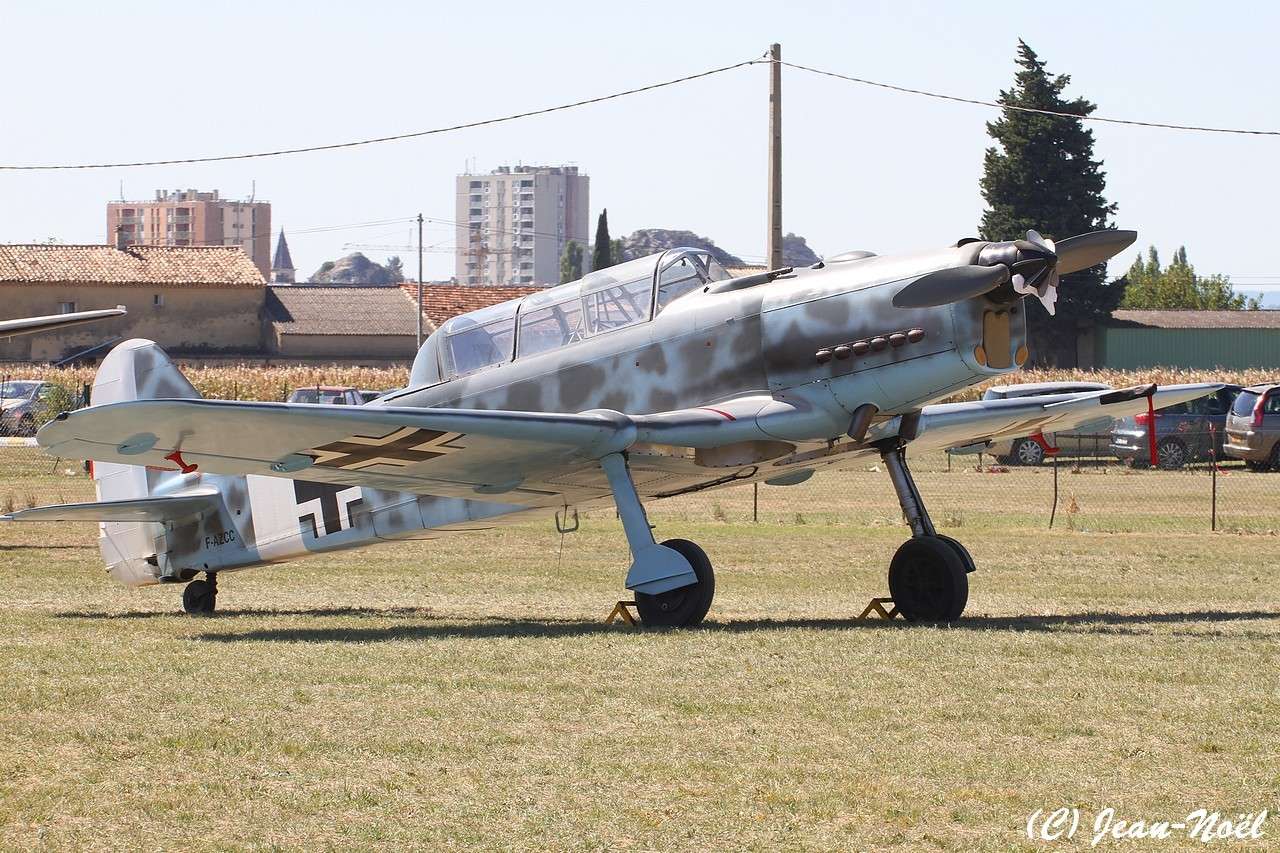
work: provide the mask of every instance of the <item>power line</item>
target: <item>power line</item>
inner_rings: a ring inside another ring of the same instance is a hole
[[[860,78],[780,60],[781,65],[810,73],[888,90],[949,101],[1031,113],[1113,124],[1226,134],[1265,136],[1280,136],[1280,131],[1212,127],[1123,119],[1048,110],[943,94]]]
[[[97,169],[189,164],[250,159],[340,149],[417,138],[507,122],[529,117],[577,108],[692,81],[764,61],[761,57],[748,60],[665,81],[634,88],[606,95],[504,116],[420,131],[346,142],[251,153],[162,160],[112,163],[40,165],[0,165],[0,170],[15,171],[40,171]]]

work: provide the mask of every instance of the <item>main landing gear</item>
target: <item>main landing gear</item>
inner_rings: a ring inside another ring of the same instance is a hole
[[[906,463],[905,444],[895,439],[880,446],[880,452],[914,537],[898,548],[891,562],[888,577],[890,592],[898,609],[908,620],[946,622],[960,618],[967,602],[968,588],[967,575],[976,569],[971,555],[958,541],[936,533]]]
[[[186,613],[194,615],[210,615],[214,613],[216,605],[217,589],[216,572],[206,572],[206,580],[194,580],[188,583],[183,592],[183,608]]]
[[[666,627],[694,627],[702,622],[711,606],[715,589],[714,571],[706,554],[699,546],[686,540],[674,539],[657,544],[637,493],[624,456],[620,452],[603,456],[600,462],[610,485],[633,559],[624,585],[635,592],[636,607],[644,625]]]

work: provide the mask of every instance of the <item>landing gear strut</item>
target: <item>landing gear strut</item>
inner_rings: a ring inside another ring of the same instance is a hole
[[[206,572],[206,580],[194,580],[188,583],[183,592],[183,608],[186,613],[194,615],[211,615],[215,610],[216,605],[217,585],[216,572]]]
[[[968,588],[967,574],[975,569],[972,557],[962,545],[950,537],[937,534],[906,463],[905,443],[895,439],[879,448],[913,537],[899,548],[891,561],[888,580],[891,594],[899,611],[910,621],[953,621],[961,615],[967,602]]]
[[[714,571],[704,551],[694,543],[676,538],[657,544],[637,493],[624,456],[619,452],[602,457],[600,461],[610,485],[633,559],[624,585],[635,592],[636,606],[643,624],[651,626],[674,627],[694,627],[703,621],[715,596]]]

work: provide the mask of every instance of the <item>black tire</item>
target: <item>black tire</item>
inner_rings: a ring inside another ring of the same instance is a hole
[[[966,575],[976,571],[976,565],[970,552],[958,541],[951,537],[937,533],[936,538],[950,546],[957,553],[965,567]]]
[[[1189,455],[1184,444],[1176,438],[1164,438],[1159,441],[1156,448],[1156,453],[1160,468],[1164,470],[1176,470],[1185,467],[1189,461]]]
[[[678,552],[689,562],[698,579],[697,583],[654,595],[637,593],[635,597],[637,610],[644,626],[689,628],[700,624],[708,612],[714,597],[715,587],[714,571],[706,553],[694,543],[684,539],[670,539],[659,544]]]
[[[1261,464],[1259,470],[1280,471],[1280,442],[1276,442],[1267,462]]]
[[[959,618],[967,604],[968,584],[964,563],[957,550],[937,536],[908,539],[895,553],[889,571],[889,583],[890,593],[898,610],[908,621],[949,622]]]
[[[183,608],[186,613],[194,615],[210,615],[215,611],[216,603],[216,589],[213,584],[205,580],[194,580],[187,584],[183,591]]]
[[[1015,441],[1007,458],[1010,464],[1025,466],[1038,466],[1044,463],[1045,453],[1043,447],[1033,439],[1023,438]]]

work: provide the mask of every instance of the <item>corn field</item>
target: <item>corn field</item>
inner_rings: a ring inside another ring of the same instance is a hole
[[[323,385],[351,386],[362,389],[383,390],[402,387],[408,382],[408,367],[365,367],[340,364],[318,365],[265,366],[252,364],[214,365],[198,362],[185,363],[179,360],[179,366],[205,398],[265,401],[282,401],[293,388]],[[1246,385],[1280,379],[1280,372],[1263,369],[1231,370],[1194,370],[1174,368],[1153,368],[1139,371],[1034,369],[996,378],[966,389],[949,399],[956,401],[978,399],[987,387],[1015,382],[1094,381],[1121,387],[1154,382],[1161,385],[1196,382],[1223,382]],[[47,365],[0,365],[0,378],[45,380],[63,387],[74,397],[85,384],[92,382],[96,367],[52,368]]]

